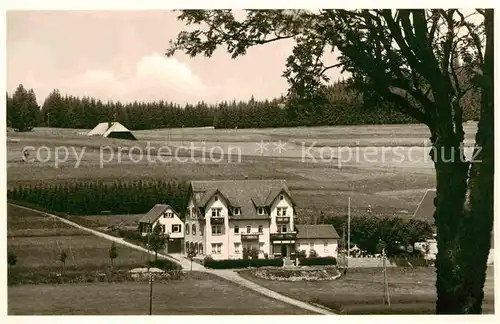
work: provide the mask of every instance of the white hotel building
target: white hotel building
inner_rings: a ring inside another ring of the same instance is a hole
[[[337,241],[339,237],[332,225],[303,225],[295,226],[296,217],[296,206],[285,180],[230,180],[226,181],[192,181],[189,186],[188,203],[185,213],[184,252],[193,249],[201,256],[209,255],[214,259],[241,259],[244,247],[249,249],[256,248],[259,252],[259,258],[264,258],[266,254],[270,257],[289,257],[295,254],[296,249],[305,249],[314,248],[319,256],[337,256]]]

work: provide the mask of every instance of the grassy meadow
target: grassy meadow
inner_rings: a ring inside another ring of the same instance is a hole
[[[8,291],[8,315],[147,315],[149,310],[149,286],[147,282],[125,282],[123,283],[92,283],[45,285],[41,287],[37,285],[25,285],[10,287]],[[306,315],[311,313],[301,309],[270,298],[213,275],[205,273],[194,272],[187,274],[186,278],[180,281],[160,282],[154,285],[153,315],[295,315]]]
[[[383,275],[382,268],[351,268],[345,277],[331,281],[298,281],[290,282],[266,280],[252,275],[252,270],[244,270],[239,272],[243,277],[284,295],[300,300],[325,306],[341,314],[355,314],[359,315],[368,314],[435,314],[436,289],[435,284],[435,267],[417,267],[413,268],[403,267],[387,268],[391,306],[383,304]],[[491,266],[487,271],[487,277],[485,285],[485,299],[483,303],[483,314],[494,314],[494,270]]]
[[[18,260],[15,268],[19,271],[43,272],[55,270],[59,271],[62,265],[59,259],[61,251],[65,250],[67,254],[66,265],[66,270],[102,270],[110,266],[109,253],[111,242],[41,214],[14,206],[8,204],[7,211],[7,248],[9,252],[14,252]],[[147,254],[125,246],[117,245],[118,256],[114,261],[115,266],[119,268],[127,268],[142,267],[147,261]]]
[[[347,197],[351,195],[351,205],[353,214],[364,212],[369,204],[374,214],[390,216],[412,215],[424,192],[435,185],[433,165],[428,156],[428,131],[424,125],[380,125],[374,126],[312,127],[265,129],[217,129],[197,128],[133,131],[138,140],[134,142],[85,136],[80,134],[89,130],[38,128],[28,133],[7,133],[7,183],[10,188],[18,184],[94,180],[111,181],[119,179],[130,180],[153,178],[189,180],[198,179],[258,179],[281,178],[287,179],[299,207],[299,213],[305,216],[316,215],[321,211],[327,215],[341,215],[346,213]],[[476,128],[476,123],[467,123],[465,127],[467,145],[471,145]],[[33,146],[30,158],[35,159],[33,163],[21,161],[21,152],[25,146]],[[59,146],[68,148],[69,155],[66,161],[62,161],[64,150],[59,150],[60,162],[55,166],[55,148]],[[141,157],[139,147],[145,153],[149,144],[151,157]],[[41,149],[38,159],[35,150],[45,145],[50,149]],[[268,143],[264,150],[258,149],[261,142]],[[209,157],[211,148],[216,158],[213,162]],[[110,162],[101,163],[100,151],[102,147],[102,160]],[[339,150],[348,145],[350,150]],[[78,158],[82,159],[76,168]],[[203,153],[207,158],[202,161]],[[48,162],[39,162],[47,158]],[[283,149],[279,150],[279,142]]]

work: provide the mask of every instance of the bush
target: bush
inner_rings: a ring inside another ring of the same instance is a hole
[[[300,265],[304,266],[317,265],[334,265],[338,264],[336,258],[332,257],[317,257],[315,258],[300,258],[299,261]]]
[[[318,256],[317,252],[313,249],[311,249],[309,253],[309,258],[317,258]]]
[[[144,242],[146,239],[146,237],[143,237],[139,232],[135,230],[119,229],[118,232],[119,236],[125,239],[127,239],[134,242],[139,242],[144,243]]]
[[[253,267],[257,268],[270,266],[271,267],[278,267],[283,266],[283,259],[262,259],[246,260],[242,259],[228,260],[209,260],[205,259],[204,266],[208,268],[217,269],[225,269],[242,268]]]
[[[298,253],[297,257],[300,259],[302,258],[306,258],[307,256],[307,252],[304,250],[299,250]]]
[[[168,260],[162,259],[157,259],[159,260],[151,261],[149,263],[150,267],[152,267],[167,271],[174,270],[179,270],[183,268],[179,265],[175,263]]]

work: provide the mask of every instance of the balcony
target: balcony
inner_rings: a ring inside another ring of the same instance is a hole
[[[295,232],[286,232],[284,233],[271,233],[270,236],[271,241],[282,240],[295,240],[297,235],[297,233]]]
[[[212,225],[222,225],[226,222],[224,222],[224,217],[211,217],[211,220],[210,221]]]
[[[276,222],[279,223],[289,223],[290,221],[290,216],[277,216],[276,218]]]
[[[259,240],[259,235],[262,235],[262,233],[241,233],[240,236],[242,241],[252,241]]]

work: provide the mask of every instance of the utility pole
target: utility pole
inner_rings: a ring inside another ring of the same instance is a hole
[[[148,222],[149,226],[148,231],[148,241],[147,245],[148,249],[148,267],[147,265],[149,276],[149,289],[150,287],[149,294],[149,315],[152,315],[152,310],[153,290],[153,280],[152,273],[150,267],[150,261],[151,263],[150,257],[151,253],[150,252],[150,239],[152,232],[152,225],[149,220]]]
[[[47,114],[47,127],[50,127],[50,111],[48,111]]]
[[[348,197],[348,240],[347,256],[349,259],[350,253],[350,217],[350,197]]]

